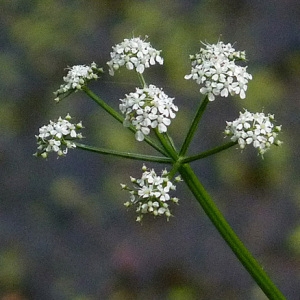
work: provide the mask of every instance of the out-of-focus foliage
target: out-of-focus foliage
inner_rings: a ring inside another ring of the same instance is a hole
[[[282,81],[274,72],[275,70],[271,68],[265,67],[253,73],[254,80],[249,84],[247,95],[247,108],[252,111],[258,111],[270,109],[276,105],[283,97],[286,92]]]
[[[291,235],[290,234],[289,240],[290,248],[299,255],[300,253],[300,226],[296,227]]]
[[[36,72],[44,74],[48,76],[58,70],[58,62],[67,55],[69,59],[80,58],[84,59],[85,55],[85,47],[83,47],[83,43],[88,40],[89,32],[95,31],[98,20],[105,16],[105,5],[101,4],[101,1],[93,3],[84,1],[69,1],[43,0],[41,1],[33,1],[24,4],[24,1],[7,1],[4,6],[6,13],[4,17],[5,22],[8,27],[8,34],[12,43],[16,43],[24,52],[25,57]]]
[[[136,142],[131,134],[108,116],[82,93],[78,92],[56,105],[53,93],[62,82],[66,67],[76,64],[88,64],[94,61],[107,72],[100,79],[90,84],[90,88],[117,110],[120,98],[134,90],[138,81],[130,71],[124,70],[113,77],[109,77],[106,66],[112,46],[126,38],[148,35],[148,39],[154,47],[162,51],[165,62],[164,66],[155,66],[144,73],[147,82],[162,87],[180,109],[177,117],[170,127],[170,133],[178,146],[181,142],[201,98],[198,85],[182,78],[191,71],[188,56],[198,51],[202,41],[212,43],[221,40],[235,44],[237,50],[246,50],[248,71],[253,74],[246,100],[220,98],[210,104],[189,153],[197,153],[224,142],[223,132],[227,121],[232,121],[243,108],[274,113],[278,124],[283,124],[283,147],[267,152],[263,161],[250,149],[243,151],[233,149],[193,164],[194,169],[240,236],[290,300],[299,293],[299,208],[299,131],[300,55],[299,22],[300,8],[297,0],[272,3],[261,1],[191,1],[135,1],[36,0],[32,1],[2,0],[0,13],[1,23],[0,77],[0,161],[1,165],[0,228],[0,299],[42,299],[92,300],[101,299],[264,299],[260,292],[214,229],[184,185],[178,186],[179,206],[174,209],[175,217],[167,223],[159,219],[147,219],[142,226],[134,222],[135,216],[123,207],[128,195],[121,191],[119,184],[139,174],[142,162],[132,162],[79,151],[71,151],[66,158],[41,161],[31,156],[35,151],[35,135],[39,127],[68,112],[83,121],[85,142],[100,147],[116,148],[120,150],[156,154],[150,147]]]
[[[25,262],[21,256],[20,251],[21,249],[16,248],[17,245],[13,245],[12,248],[8,248],[4,250],[0,253],[0,290],[8,288],[11,289],[17,289],[22,288],[22,282],[25,275]]]

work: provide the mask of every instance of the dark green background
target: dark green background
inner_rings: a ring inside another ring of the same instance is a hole
[[[127,212],[123,205],[129,195],[120,189],[120,183],[129,183],[129,175],[139,177],[142,163],[106,157],[80,150],[70,151],[66,158],[57,160],[54,156],[45,161],[32,156],[36,147],[35,135],[39,127],[68,112],[84,124],[85,143],[97,146],[155,154],[149,147],[137,142],[121,125],[116,123],[82,93],[77,93],[57,104],[53,100],[53,92],[58,89],[66,72],[65,67],[77,64],[88,64],[93,61],[105,68],[112,46],[126,38],[148,35],[153,47],[160,49],[165,60],[164,66],[155,66],[145,72],[146,81],[162,87],[169,96],[174,97],[180,111],[169,129],[177,144],[181,143],[200,98],[199,87],[193,82],[182,79],[190,70],[188,56],[198,51],[202,40],[213,44],[219,40],[234,43],[237,50],[246,50],[250,74],[254,77],[248,88],[247,99],[219,98],[210,103],[190,152],[197,153],[224,142],[223,131],[227,122],[235,119],[243,108],[274,113],[278,124],[283,124],[283,146],[266,153],[263,161],[251,147],[242,153],[233,148],[215,156],[192,164],[195,171],[241,239],[263,266],[288,299],[300,299],[300,223],[299,219],[300,193],[299,173],[300,75],[300,7],[298,1],[191,1],[75,1],[41,0],[37,1],[0,0],[0,46],[0,185],[0,300],[37,300],[158,299],[176,300],[203,299],[265,299],[256,285],[225,244],[183,183],[178,186],[179,206],[174,208],[175,217],[169,220],[146,218],[142,226],[135,222],[134,211]],[[111,78],[107,73],[99,80],[89,87],[116,109],[124,94],[133,91],[138,82],[133,72],[125,70]],[[147,163],[149,167],[160,169],[165,167]]]

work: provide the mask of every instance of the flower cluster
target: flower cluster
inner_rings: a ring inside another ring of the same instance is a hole
[[[163,59],[160,55],[160,51],[153,48],[149,42],[144,41],[139,38],[133,38],[131,39],[126,39],[122,42],[113,47],[112,46],[113,50],[110,54],[112,59],[107,63],[109,67],[109,74],[113,76],[115,70],[118,70],[121,66],[125,65],[127,69],[131,70],[134,69],[139,73],[142,74],[146,68],[150,67],[150,65],[154,65],[156,62],[162,65],[163,63]]]
[[[47,158],[50,152],[56,152],[58,156],[62,156],[66,155],[69,149],[77,148],[73,140],[82,138],[81,133],[76,132],[84,127],[81,122],[74,124],[70,123],[71,117],[69,114],[63,119],[60,116],[57,122],[52,121],[47,125],[42,126],[39,130],[39,135],[36,135],[37,142],[38,146],[37,151],[34,155],[36,156],[40,156],[43,158]]]
[[[79,90],[90,80],[99,78],[98,74],[103,73],[103,69],[97,67],[96,63],[92,62],[90,66],[80,65],[76,65],[70,68],[68,68],[69,70],[66,76],[63,77],[65,84],[62,84],[59,89],[55,92],[54,93],[56,97],[55,100],[57,102],[61,100],[61,95],[66,94],[67,96],[70,92],[74,91]]]
[[[126,115],[123,124],[127,127],[132,124],[137,129],[135,136],[138,141],[142,141],[145,135],[150,134],[150,128],[157,128],[160,133],[167,132],[167,126],[171,124],[171,119],[175,118],[178,107],[173,104],[174,98],[169,98],[162,90],[154,85],[149,85],[149,87],[142,88],[136,88],[136,91],[127,95],[125,99],[120,99],[121,103],[119,106],[121,112]]]
[[[281,126],[276,126],[271,122],[274,121],[274,115],[266,115],[263,113],[250,113],[246,109],[244,113],[240,112],[240,117],[232,122],[228,122],[225,131],[226,136],[230,136],[232,141],[237,141],[241,149],[244,149],[246,145],[251,144],[259,150],[259,154],[263,155],[270,147],[272,144],[279,145],[283,142],[276,139],[278,134],[281,130]]]
[[[200,85],[205,85],[200,89],[200,93],[207,95],[210,101],[215,101],[215,96],[228,97],[228,95],[239,95],[242,100],[246,97],[245,93],[247,89],[248,81],[252,79],[252,75],[246,72],[246,67],[236,65],[236,60],[245,60],[245,51],[236,51],[231,44],[225,44],[220,41],[216,44],[204,44],[206,48],[201,48],[199,53],[190,56],[191,63],[192,65],[191,74],[185,76],[185,79],[193,79]]]
[[[171,215],[169,207],[168,200],[178,204],[178,198],[170,196],[169,192],[176,189],[176,187],[170,180],[168,176],[169,174],[165,169],[159,177],[153,169],[149,169],[145,166],[142,167],[143,173],[141,179],[138,179],[131,177],[131,182],[135,185],[133,189],[129,188],[126,184],[121,184],[122,190],[128,190],[130,194],[130,200],[123,204],[127,207],[133,206],[137,206],[136,211],[138,214],[137,221],[140,222],[145,214],[149,213],[155,216],[160,216],[165,215],[168,220]],[[181,178],[179,176],[175,178],[176,183],[177,182],[181,181]]]

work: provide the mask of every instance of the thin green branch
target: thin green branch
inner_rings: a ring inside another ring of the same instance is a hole
[[[206,191],[191,168],[188,164],[180,165],[179,172],[183,180],[184,180],[202,207],[206,214],[210,219],[223,238],[249,273],[270,300],[282,300],[286,299],[259,264],[240,240],[232,229],[214,203],[210,196]]]
[[[206,96],[201,103],[193,120],[186,137],[179,153],[180,156],[185,156],[185,155],[192,140],[197,128],[200,121],[208,103],[209,102],[208,97],[209,96]]]
[[[165,133],[160,133],[156,127],[154,130],[157,137],[162,145],[164,149],[168,154],[168,156],[172,158],[174,162],[178,160],[178,154],[176,150],[174,149],[173,145],[170,141],[168,137]]]
[[[144,78],[142,74],[137,72],[138,77],[140,82],[142,86],[142,88],[146,88],[147,86],[147,85]]]
[[[124,117],[111,107],[103,100],[95,94],[85,86],[82,89],[85,93],[114,118],[121,123],[123,123],[124,119]],[[158,145],[151,139],[149,137],[145,137],[144,139],[146,143],[147,143],[163,155],[168,156],[166,152]],[[129,126],[128,129],[135,133],[136,131],[135,127],[131,126]]]
[[[181,159],[181,163],[188,163],[204,158],[209,156],[220,152],[233,146],[237,144],[237,142],[229,142],[227,143],[222,145],[211,149],[207,151],[203,152],[199,154],[187,157]]]
[[[169,163],[169,165],[172,161],[170,158],[166,157],[162,157],[149,155],[145,155],[136,153],[125,152],[107,149],[94,147],[95,146],[90,146],[83,144],[75,142],[77,148],[88,151],[99,153],[104,155],[108,155],[130,159],[138,160],[155,162],[160,163]]]
[[[113,117],[118,121],[121,123],[123,123],[124,117],[113,108],[111,107],[103,100],[90,90],[87,86],[83,86],[82,89],[86,94],[100,106]]]
[[[167,131],[165,134],[165,136],[166,138],[171,146],[172,146],[173,150],[177,152],[176,147],[173,140],[168,133]]]

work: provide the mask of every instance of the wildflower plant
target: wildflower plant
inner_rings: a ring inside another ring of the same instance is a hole
[[[131,188],[124,184],[120,184],[123,190],[128,190],[130,194],[130,201],[125,202],[124,205],[127,207],[133,206],[137,206],[136,211],[138,214],[137,221],[140,222],[145,214],[149,213],[155,216],[160,216],[165,215],[169,219],[171,215],[168,202],[178,203],[178,197],[170,197],[170,192],[176,190],[175,184],[170,180],[169,176],[169,172],[167,170],[163,170],[160,176],[156,174],[154,169],[149,170],[145,165],[142,168],[143,172],[142,177],[138,179],[131,177],[131,181],[134,185],[134,188]],[[174,178],[175,182],[181,181],[180,175]]]
[[[126,39],[122,42],[113,47],[113,51],[110,53],[111,59],[107,64],[109,67],[109,74],[113,76],[115,71],[119,69],[120,67],[125,65],[128,70],[136,70],[136,72],[142,74],[146,68],[148,68],[156,63],[163,64],[163,59],[160,55],[160,51],[153,48],[150,43],[140,39],[141,38],[134,38],[130,39]]]
[[[193,79],[200,85],[204,85],[199,92],[205,95],[207,94],[210,101],[215,101],[215,96],[228,97],[228,95],[239,95],[242,100],[246,97],[246,93],[248,81],[252,79],[252,75],[246,72],[246,68],[237,64],[238,61],[243,61],[246,59],[244,51],[236,51],[229,42],[227,45],[220,41],[216,44],[211,45],[209,44],[204,44],[205,48],[200,49],[199,53],[189,56],[192,64],[191,74],[185,76],[185,79]]]
[[[95,62],[92,62],[90,66],[82,65],[76,65],[67,69],[69,70],[66,76],[62,77],[65,83],[60,86],[60,88],[53,94],[57,97],[54,100],[58,102],[62,99],[67,96],[73,91],[80,90],[86,84],[91,80],[96,79],[97,79],[102,72],[103,72],[103,68],[98,68]]]
[[[68,113],[67,115],[63,120],[60,116],[56,122],[50,120],[50,124],[42,126],[39,130],[39,134],[36,137],[38,146],[37,151],[34,155],[36,156],[40,156],[44,158],[48,157],[49,153],[56,152],[58,156],[62,156],[67,155],[68,149],[72,149],[76,148],[76,144],[73,142],[77,139],[82,139],[83,137],[79,130],[83,128],[81,121],[80,123],[74,124],[70,123],[71,117]]]
[[[225,130],[225,134],[230,137],[232,141],[237,141],[241,149],[244,149],[246,145],[252,144],[254,148],[257,148],[259,153],[262,155],[268,150],[269,150],[272,144],[280,145],[281,141],[277,140],[277,135],[281,130],[281,126],[274,126],[274,115],[267,114],[267,116],[263,113],[250,113],[246,109],[244,113],[240,112],[240,117],[232,122],[228,122]]]
[[[200,86],[200,92],[204,97],[195,113],[182,145],[178,149],[167,132],[172,121],[178,114],[178,108],[174,97],[167,95],[163,89],[152,84],[147,84],[143,76],[146,69],[156,64],[162,65],[164,61],[161,55],[161,50],[156,50],[146,39],[134,38],[127,39],[113,47],[110,55],[111,59],[107,62],[109,74],[112,76],[124,66],[136,74],[141,85],[124,96],[117,105],[120,113],[88,88],[89,81],[99,79],[103,69],[98,67],[94,62],[89,66],[79,65],[69,68],[67,75],[63,78],[64,82],[55,93],[55,101],[59,102],[63,98],[77,91],[82,91],[110,115],[133,133],[137,141],[146,143],[157,151],[158,155],[147,155],[138,153],[122,152],[115,149],[105,149],[79,143],[83,135],[79,132],[83,127],[81,122],[74,124],[70,123],[71,117],[68,115],[40,128],[39,133],[36,137],[38,146],[35,156],[47,158],[50,152],[55,152],[59,156],[65,156],[69,149],[75,148],[107,155],[138,160],[149,163],[154,162],[170,166],[159,172],[143,165],[142,169],[143,173],[140,178],[130,177],[130,184],[121,183],[121,189],[129,193],[128,198],[124,205],[128,208],[134,208],[137,214],[136,221],[141,222],[146,214],[156,217],[165,217],[168,221],[172,216],[172,204],[178,204],[179,200],[176,196],[176,184],[183,180],[223,238],[252,277],[270,299],[285,299],[280,291],[240,240],[223,216],[193,170],[190,163],[236,146],[243,150],[248,145],[252,145],[262,157],[272,146],[281,144],[278,135],[281,130],[281,126],[275,125],[274,115],[257,112],[252,113],[245,109],[236,120],[227,122],[224,126],[223,132],[231,141],[191,156],[188,150],[206,108],[210,101],[219,101],[219,97],[238,96],[242,99],[246,98],[247,84],[252,78],[244,64],[246,60],[245,51],[236,51],[230,43],[226,44],[220,41],[216,44],[204,44],[197,54],[190,56],[191,72],[183,78],[195,80]]]
[[[126,115],[123,123],[125,127],[134,126],[136,130],[135,138],[139,141],[144,141],[144,136],[150,134],[150,128],[157,128],[160,133],[167,132],[167,128],[171,123],[171,119],[175,118],[178,107],[173,104],[174,98],[169,97],[160,89],[153,85],[149,85],[149,87],[137,88],[135,92],[126,95],[126,98],[119,100],[122,102],[119,106],[121,112]]]

